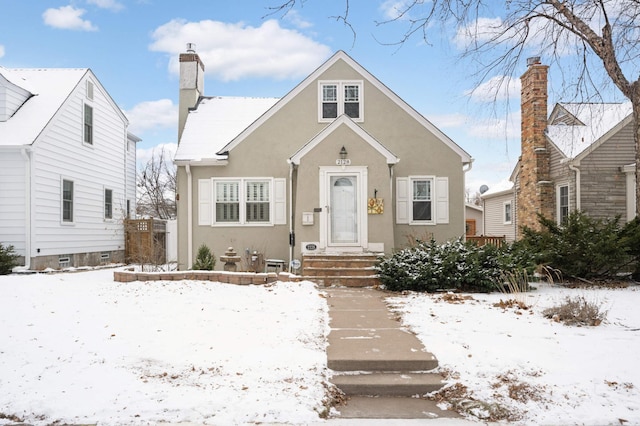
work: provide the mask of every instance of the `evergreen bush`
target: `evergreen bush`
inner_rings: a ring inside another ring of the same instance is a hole
[[[622,229],[619,224],[619,217],[604,219],[592,218],[581,212],[572,212],[563,224],[559,225],[554,221],[540,216],[539,220],[543,229],[539,231],[535,231],[529,228],[523,228],[523,235],[522,244],[528,247],[529,251],[537,253],[539,263],[557,270],[565,277],[575,277],[587,279],[605,279],[616,278],[620,272],[627,270],[640,252],[637,245],[640,240],[640,230],[630,225]]]
[[[216,262],[215,258],[208,247],[203,243],[199,248],[197,253],[196,258],[192,267],[193,270],[213,270],[215,266]]]
[[[13,267],[18,266],[17,261],[18,255],[14,253],[14,248],[12,245],[4,246],[0,243],[0,275],[11,274]]]
[[[496,289],[496,284],[505,269],[523,268],[532,269],[534,264],[523,249],[516,250],[507,245],[503,248],[487,245],[479,247],[472,243],[464,243],[461,238],[439,245],[434,239],[429,242],[417,241],[413,247],[397,251],[391,257],[381,260],[377,265],[377,271],[380,281],[390,291],[406,291],[433,292],[439,290],[451,290],[488,292]]]

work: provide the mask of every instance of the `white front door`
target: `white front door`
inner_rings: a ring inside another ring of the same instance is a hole
[[[330,188],[329,221],[329,245],[340,245],[345,244],[354,245],[359,243],[358,232],[358,211],[357,207],[358,197],[358,180],[356,175],[330,175],[330,179],[329,184]]]
[[[346,251],[362,251],[367,245],[367,221],[365,203],[367,175],[367,167],[320,167],[320,204],[323,208],[320,218],[320,246],[329,250]]]

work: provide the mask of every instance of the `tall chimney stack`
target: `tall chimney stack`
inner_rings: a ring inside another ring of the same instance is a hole
[[[547,116],[547,102],[548,66],[541,64],[540,57],[532,57],[527,60],[527,69],[521,78],[521,146],[520,167],[516,192],[516,230],[518,238],[522,235],[521,228],[525,226],[535,230],[541,230],[538,214],[548,218],[552,218],[554,205],[553,186],[550,180],[550,156],[546,138]]]
[[[179,144],[183,132],[189,109],[195,107],[199,99],[204,93],[204,65],[195,50],[195,44],[191,43],[187,43],[186,53],[181,53],[179,57],[180,67],[180,81],[179,85],[180,89],[179,98],[179,117],[178,142]]]

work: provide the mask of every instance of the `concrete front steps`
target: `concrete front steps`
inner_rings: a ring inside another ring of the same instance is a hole
[[[347,399],[346,405],[336,407],[340,418],[412,418],[416,419],[458,417],[457,413],[439,409],[434,402],[419,397],[439,389],[444,385],[441,375],[430,371],[439,366],[436,357],[425,349],[416,336],[402,327],[395,314],[389,311],[384,301],[384,293],[370,288],[330,288],[326,290],[329,310],[331,332],[328,337],[327,364],[334,373],[330,381],[343,392]]]
[[[375,266],[381,255],[373,253],[333,254],[324,254],[306,254],[302,256],[302,276],[306,279],[317,283],[324,286],[369,287],[373,287],[379,285],[380,283],[375,270]]]

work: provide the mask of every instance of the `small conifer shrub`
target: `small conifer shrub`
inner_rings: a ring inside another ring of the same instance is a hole
[[[209,248],[203,243],[199,248],[196,257],[195,261],[192,267],[193,270],[213,270],[216,264],[216,260]]]
[[[12,245],[4,246],[0,243],[0,275],[6,275],[11,273],[14,266],[17,266],[17,260],[18,256],[14,253],[14,248]]]

